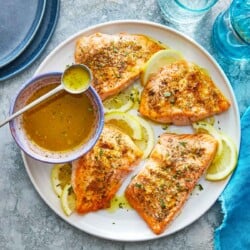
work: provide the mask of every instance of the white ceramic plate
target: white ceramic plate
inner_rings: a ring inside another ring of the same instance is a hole
[[[228,180],[219,182],[208,182],[202,178],[199,183],[203,186],[204,190],[195,192],[189,199],[180,215],[174,221],[160,236],[154,235],[141,218],[140,218],[134,210],[118,209],[113,213],[103,210],[82,216],[75,214],[67,218],[62,211],[59,200],[52,190],[50,179],[51,166],[34,160],[23,154],[24,163],[35,188],[47,204],[62,218],[73,226],[93,235],[113,240],[132,241],[146,240],[153,239],[171,234],[183,228],[196,220],[208,210],[215,202],[223,190]],[[77,38],[83,35],[89,35],[98,32],[112,34],[120,32],[139,33],[148,35],[168,45],[173,48],[182,52],[186,59],[194,62],[207,69],[210,73],[213,79],[231,102],[232,106],[228,111],[220,115],[216,116],[216,126],[232,137],[239,148],[240,138],[240,129],[239,114],[235,98],[233,94],[232,89],[226,77],[218,65],[204,49],[193,41],[180,33],[161,25],[153,23],[141,21],[117,21],[98,25],[82,31],[71,37],[59,46],[45,59],[36,72],[38,74],[53,71],[60,71],[64,70],[66,65],[74,62],[74,52],[75,42]],[[172,131],[183,132],[192,132],[191,127],[171,127]],[[130,175],[118,193],[122,194],[131,177]],[[160,125],[155,131],[157,135],[163,132]]]

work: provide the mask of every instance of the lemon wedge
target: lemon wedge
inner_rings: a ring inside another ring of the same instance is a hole
[[[75,211],[76,203],[76,197],[72,187],[70,184],[66,184],[64,188],[63,189],[62,194],[60,198],[62,208],[64,212],[67,216],[69,216]]]
[[[175,50],[169,49],[165,49],[167,50],[161,50],[154,54],[148,61],[142,71],[141,78],[141,83],[143,86],[147,83],[149,79],[152,74],[158,72],[160,68],[167,64],[175,62],[184,59],[181,53]]]
[[[133,107],[135,103],[139,101],[139,93],[138,89],[134,87],[129,87],[131,88],[127,88],[125,91],[120,92],[119,94],[104,101],[103,100],[104,111],[105,113],[117,111],[118,112],[125,112],[129,110]]]
[[[110,123],[120,128],[123,132],[127,134],[133,139],[137,140],[141,140],[142,138],[142,129],[140,124],[136,118],[135,119],[136,116],[127,113],[115,111],[114,112],[110,112],[105,115],[105,122]]]
[[[66,184],[69,184],[71,179],[71,165],[68,163],[64,163],[66,164],[55,164],[52,169],[51,172],[51,181],[54,192],[56,193],[58,197],[61,197],[63,190]]]
[[[217,140],[218,144],[217,148],[217,152],[214,160],[220,158],[223,150],[223,144],[221,138],[221,136],[220,132],[215,129],[211,124],[211,123],[203,121],[202,121],[191,124],[197,133],[201,132],[210,134],[211,135]]]
[[[141,126],[142,130],[142,139],[140,140],[135,140],[135,144],[142,150],[143,154],[143,159],[147,158],[151,152],[155,144],[155,139],[154,132],[151,125],[144,119],[140,117],[135,117],[135,119],[137,119]]]
[[[231,139],[231,138],[226,135],[221,133],[222,134],[220,134],[223,147],[220,157],[215,159],[210,166],[207,171],[206,175],[206,179],[211,181],[215,181],[222,180],[229,176],[232,173],[236,166],[238,157],[237,149],[235,144]]]
[[[212,163],[207,170],[205,178],[210,181],[217,181],[222,180],[228,177],[236,167],[238,157],[237,148],[235,144],[230,137],[216,130],[212,125],[207,122],[203,121],[192,124],[196,132],[204,132],[209,134],[213,136],[218,142],[218,146],[216,155]]]

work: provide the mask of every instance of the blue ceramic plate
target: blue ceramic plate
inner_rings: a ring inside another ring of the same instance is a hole
[[[57,22],[59,11],[59,0],[49,0],[46,4],[44,13],[43,18],[38,30],[37,30],[36,34],[31,42],[26,48],[21,55],[20,55],[13,61],[4,67],[0,68],[0,82],[14,76],[22,71],[32,64],[39,56],[46,46],[53,33]]]
[[[24,0],[26,1],[18,0],[13,0],[11,1],[2,1],[0,11],[0,62],[0,68],[6,65],[12,61],[19,56],[32,40],[36,33],[38,29],[42,19],[45,10],[46,0]]]

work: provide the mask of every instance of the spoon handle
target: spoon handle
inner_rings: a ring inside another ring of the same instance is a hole
[[[13,119],[30,109],[43,101],[51,96],[55,94],[63,89],[63,87],[64,86],[60,85],[58,86],[47,93],[43,95],[37,99],[27,105],[23,108],[19,110],[15,113],[10,116],[5,120],[1,123],[0,122],[0,127],[1,127]]]

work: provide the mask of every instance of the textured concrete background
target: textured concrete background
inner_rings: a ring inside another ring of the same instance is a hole
[[[220,204],[217,202],[210,210],[194,223],[186,228],[170,236],[161,239],[144,242],[127,243],[121,242],[114,242],[97,238],[72,227],[57,216],[43,201],[35,190],[26,172],[22,161],[20,152],[10,134],[8,125],[0,129],[0,188],[1,192],[0,211],[0,249],[97,249],[170,249],[213,249],[213,236],[214,230],[220,223],[222,219]],[[161,16],[160,11],[155,0],[125,0],[62,0],[61,3],[59,20],[54,34],[49,44],[43,54],[33,65],[17,76],[11,79],[0,83],[0,120],[7,116],[11,99],[21,84],[33,75],[35,71],[44,58],[59,44],[71,35],[83,29],[92,25],[112,20],[123,19],[140,19],[152,21],[168,25]],[[185,30],[184,32],[192,37],[208,50],[210,53],[214,54],[210,41],[212,24],[215,18],[221,10],[226,9],[230,1],[228,0],[221,0],[195,29]],[[238,66],[226,66],[226,62],[224,65],[226,71],[240,71]]]

